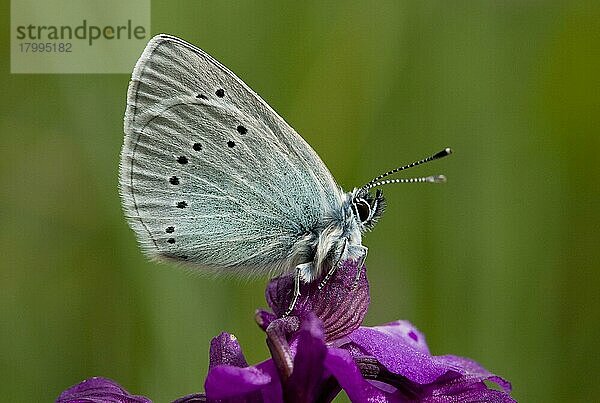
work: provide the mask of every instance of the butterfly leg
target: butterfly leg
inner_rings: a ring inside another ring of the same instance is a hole
[[[307,263],[299,264],[295,269],[294,284],[293,295],[292,300],[288,308],[282,317],[286,317],[290,315],[294,308],[300,295],[300,286],[301,278],[303,277],[303,273],[310,272],[312,268],[313,263],[308,261]]]
[[[364,263],[366,259],[368,251],[367,247],[360,245],[355,246],[355,248],[359,250],[360,256],[358,260],[357,271],[356,273],[354,282],[353,287],[356,287],[360,278],[364,265]]]
[[[339,265],[342,258],[347,254],[348,241],[347,237],[345,240],[344,238],[344,245],[341,253],[336,262],[332,266],[320,283],[318,287],[318,290],[322,290],[322,289],[330,279],[337,269]]]

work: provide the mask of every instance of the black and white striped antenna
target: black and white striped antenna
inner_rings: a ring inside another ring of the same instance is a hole
[[[381,180],[384,178],[395,173],[429,162],[435,160],[440,159],[452,154],[452,149],[448,147],[426,158],[419,160],[407,165],[396,168],[378,176],[370,181],[361,188],[367,191],[372,188],[394,183],[421,183],[425,182],[432,183],[442,183],[446,182],[446,177],[443,175],[434,175],[425,177],[393,179]]]

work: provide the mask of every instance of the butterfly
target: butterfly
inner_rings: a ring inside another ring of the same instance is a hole
[[[362,243],[363,234],[374,227],[386,207],[381,189],[371,190],[390,183],[415,182],[445,182],[443,175],[403,179],[383,179],[389,175],[417,165],[449,155],[452,149],[447,148],[429,157],[387,172],[347,193],[340,187],[315,151],[264,101],[233,73],[202,50],[181,39],[167,35],[159,35],[150,40],[134,69],[128,89],[124,128],[125,134],[120,163],[120,193],[124,212],[145,254],[154,259],[176,261],[192,267],[222,275],[277,275],[290,272],[295,276],[292,302],[286,314],[291,312],[300,293],[300,282],[309,283],[320,279],[323,287],[342,261],[349,259],[358,261],[359,275],[368,251]]]

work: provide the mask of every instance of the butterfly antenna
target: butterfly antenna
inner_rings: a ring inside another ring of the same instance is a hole
[[[378,176],[363,186],[362,189],[367,190],[377,187],[393,183],[417,183],[421,182],[438,183],[446,182],[446,177],[442,175],[437,175],[417,178],[395,179],[380,181],[384,178],[392,174],[435,160],[440,159],[452,154],[452,149],[448,147],[426,158],[419,160],[407,165],[396,168]]]

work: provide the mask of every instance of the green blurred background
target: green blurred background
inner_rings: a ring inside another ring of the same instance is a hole
[[[152,2],[152,32],[175,34],[210,52],[265,98],[317,151],[345,190],[365,182],[378,173],[451,145],[456,155],[410,172],[413,176],[443,172],[450,179],[446,185],[399,185],[387,188],[388,211],[374,232],[366,237],[372,301],[366,323],[372,325],[403,318],[410,320],[426,333],[432,353],[466,355],[513,382],[515,398],[521,401],[587,402],[598,399],[600,362],[596,348],[600,332],[600,215],[599,211],[600,143],[600,2],[512,1],[406,1],[368,2],[274,1],[231,3],[191,1]],[[174,268],[145,261],[122,215],[117,189],[117,173],[128,75],[10,75],[9,70],[9,28],[2,30],[0,205],[1,240],[0,295],[0,401],[49,402],[67,387],[95,374],[114,378],[130,391],[146,395],[159,402],[202,390],[207,367],[209,340],[223,330],[236,334],[250,363],[268,357],[263,334],[253,322],[253,309],[264,306],[264,280],[237,282],[190,275]],[[1,12],[8,28],[9,3],[3,0]]]

